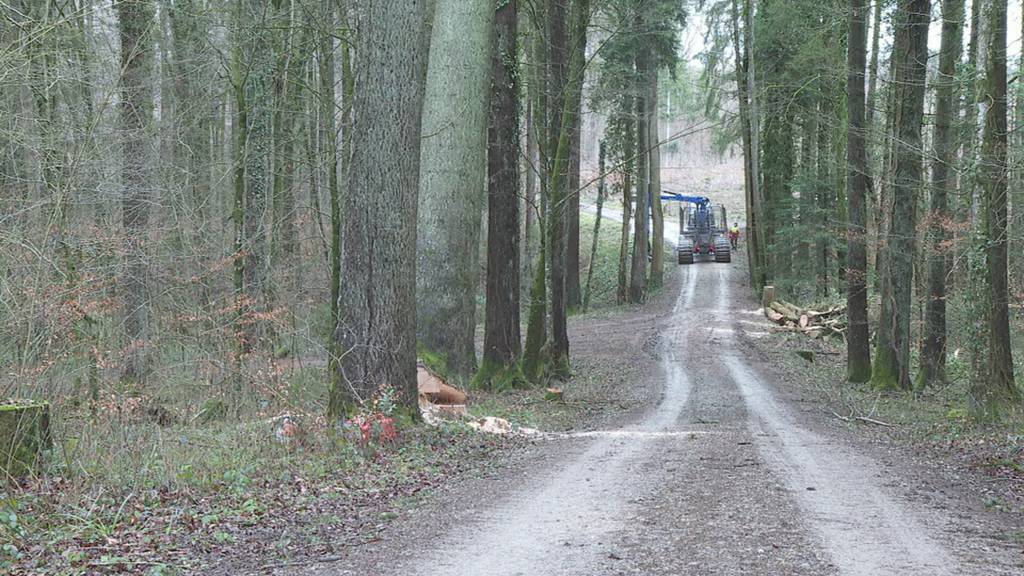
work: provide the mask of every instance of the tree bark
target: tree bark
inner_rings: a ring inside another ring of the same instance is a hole
[[[749,157],[753,207],[753,229],[748,231],[748,236],[756,237],[756,245],[751,245],[750,257],[755,259],[761,286],[769,282],[771,277],[769,273],[767,252],[770,239],[767,215],[765,191],[761,176],[760,110],[756,80],[756,61],[754,57],[755,39],[755,30],[753,22],[753,0],[744,0],[744,36],[746,84],[746,94],[749,101],[749,114],[750,152]],[[747,228],[752,226],[750,221]]]
[[[914,264],[917,193],[921,185],[922,158],[921,153],[928,28],[930,23],[930,0],[900,0],[897,10],[893,54],[893,99],[895,116],[890,124],[893,165],[893,181],[889,214],[888,238],[885,243],[884,266],[881,290],[882,300],[872,381],[876,388],[910,390],[910,322]]]
[[[495,4],[489,0],[474,0],[470,2],[439,2],[434,22],[423,114],[423,140],[420,166],[419,223],[417,245],[417,335],[422,348],[445,359],[449,377],[466,380],[478,369],[474,344],[476,296],[480,278],[479,245],[487,167],[487,129],[491,39],[494,29]]]
[[[491,83],[490,120],[488,134],[488,224],[485,326],[483,360],[476,382],[484,387],[500,387],[517,378],[517,361],[520,354],[519,249],[520,211],[519,188],[519,107],[517,49],[517,0],[510,0],[497,9],[493,47],[491,51]]]
[[[949,170],[956,162],[956,146],[953,129],[956,112],[956,68],[961,58],[964,17],[964,0],[942,0],[942,29],[939,68],[936,80],[935,127],[933,137],[933,158],[931,168],[931,193],[927,238],[928,245],[927,260],[928,290],[921,348],[921,370],[917,383],[918,388],[943,383],[946,378],[946,277],[949,270],[950,254],[947,244],[947,230],[952,224],[948,210],[948,197],[955,194],[957,178]]]
[[[588,310],[592,292],[592,282],[596,261],[597,251],[599,243],[599,236],[602,218],[603,205],[606,191],[605,187],[606,183],[605,175],[606,153],[606,142],[602,139],[599,144],[599,151],[598,172],[599,178],[598,189],[598,193],[596,201],[596,216],[588,265],[587,279],[584,292],[582,305],[584,311]]]
[[[985,242],[985,289],[987,332],[987,362],[983,373],[974,378],[971,393],[974,409],[985,416],[994,416],[1002,403],[1020,400],[1020,393],[1015,384],[1014,377],[1008,304],[1007,249],[1007,182],[1008,174],[1007,151],[1008,137],[1007,114],[1007,0],[989,0],[987,8],[987,43],[986,74],[982,100],[987,103],[981,155],[981,182],[983,193],[982,235]]]
[[[152,167],[149,140],[154,106],[153,87],[154,56],[150,34],[153,25],[153,6],[149,0],[126,0],[116,4],[121,48],[121,68],[119,113],[122,138],[123,174],[122,218],[125,235],[125,268],[121,283],[124,296],[126,352],[122,374],[122,379],[143,383],[148,374],[147,348],[150,335],[149,314],[147,237],[153,186]]]
[[[652,220],[651,259],[650,284],[652,288],[660,288],[664,282],[664,217],[662,203],[660,199],[661,191],[661,151],[659,143],[658,104],[658,71],[655,67],[650,74],[651,78],[648,87],[648,127],[649,159],[648,164],[650,183],[649,181]]]
[[[757,204],[758,179],[757,174],[757,158],[754,152],[751,105],[751,96],[748,89],[748,73],[749,61],[741,39],[740,13],[737,0],[731,0],[732,40],[736,65],[736,72],[744,163],[744,184],[746,227],[746,237],[748,252],[748,271],[752,286],[758,293],[764,285],[764,272],[759,241],[759,223],[757,216],[760,210]]]
[[[352,153],[348,179],[348,191],[343,200],[345,218],[342,227],[342,269],[352,273],[341,286],[340,313],[335,337],[340,355],[336,377],[330,388],[328,414],[332,419],[344,416],[353,406],[369,400],[383,385],[395,388],[402,404],[417,415],[415,296],[416,234],[422,110],[432,17],[432,2],[411,0],[403,3],[377,2],[355,5],[357,36],[355,78],[356,91],[353,106]]]
[[[871,367],[867,299],[867,254],[866,239],[867,225],[866,200],[870,186],[866,148],[868,125],[865,120],[865,76],[867,28],[866,23],[868,0],[851,0],[850,5],[847,72],[847,200],[848,204],[847,245],[847,312],[849,325],[847,339],[847,380],[859,383],[869,381],[871,374]]]
[[[623,155],[625,159],[622,170],[622,216],[618,273],[617,303],[622,304],[628,301],[628,291],[629,287],[628,276],[630,237],[630,229],[633,207],[632,196],[634,160],[637,154],[635,148],[635,119],[627,117],[623,121],[625,126],[622,132]]]
[[[267,242],[267,214],[273,146],[272,124],[273,120],[272,87],[274,66],[271,51],[272,40],[267,21],[269,6],[261,0],[239,0],[238,44],[244,63],[240,64],[241,89],[244,94],[245,145],[242,156],[242,168],[244,172],[244,207],[242,217],[242,250],[238,256],[242,261],[242,290],[241,301],[243,351],[250,351],[260,343],[266,333],[266,323],[261,317],[267,306],[268,275]]]
[[[641,50],[636,60],[636,78],[637,83],[636,96],[637,176],[636,209],[634,221],[634,239],[632,252],[628,298],[630,303],[642,303],[646,297],[649,254],[649,236],[648,232],[649,218],[650,178],[649,164],[650,135],[648,119],[648,92],[647,83],[650,82],[651,55],[649,50]]]
[[[339,160],[336,97],[336,88],[335,41],[333,31],[337,16],[335,0],[322,0],[317,28],[317,57],[319,84],[319,127],[323,169],[327,187],[330,217],[329,247],[330,299],[331,321],[338,322],[341,276],[341,196],[338,169]]]
[[[566,246],[566,303],[568,310],[573,311],[580,307],[582,299],[580,277],[580,199],[581,139],[582,97],[583,81],[576,83],[568,100],[568,104],[572,113],[572,125],[570,137],[569,168],[567,185],[566,220],[567,235]],[[577,62],[584,63],[587,37],[587,31],[585,26],[581,29],[574,25],[572,38],[574,43],[572,59]]]

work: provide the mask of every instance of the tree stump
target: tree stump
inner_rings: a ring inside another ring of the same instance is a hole
[[[49,420],[50,412],[48,403],[17,402],[13,403],[0,404],[0,476],[8,479],[26,476],[38,469],[43,451],[51,447],[50,424]]]
[[[547,401],[556,402],[560,402],[564,401],[564,397],[563,392],[561,388],[554,387],[550,387],[545,389],[544,399]]]
[[[771,309],[771,305],[775,300],[776,294],[775,287],[770,285],[766,285],[763,289],[762,302],[762,308],[766,311]]]

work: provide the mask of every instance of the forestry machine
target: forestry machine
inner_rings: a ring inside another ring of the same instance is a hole
[[[710,199],[702,196],[689,196],[663,192],[661,200],[680,202],[680,232],[676,249],[678,264],[692,264],[695,257],[714,257],[715,262],[727,263],[731,261],[730,244],[727,234],[727,220],[724,206],[711,204]]]

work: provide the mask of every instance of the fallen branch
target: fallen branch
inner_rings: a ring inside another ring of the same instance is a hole
[[[853,416],[852,414],[848,417],[839,414],[833,410],[830,410],[831,414],[837,418],[845,422],[849,422],[858,421],[877,425],[885,427],[895,427],[894,424],[889,423],[863,416]]]

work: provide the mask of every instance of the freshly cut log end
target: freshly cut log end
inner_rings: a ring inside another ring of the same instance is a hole
[[[21,478],[38,471],[42,463],[43,452],[52,446],[50,431],[50,409],[48,403],[27,403],[13,402],[0,405],[0,475],[7,479]]]
[[[775,301],[776,297],[776,291],[774,286],[770,285],[766,285],[763,289],[762,300],[762,307],[766,313],[771,309],[771,304]]]

